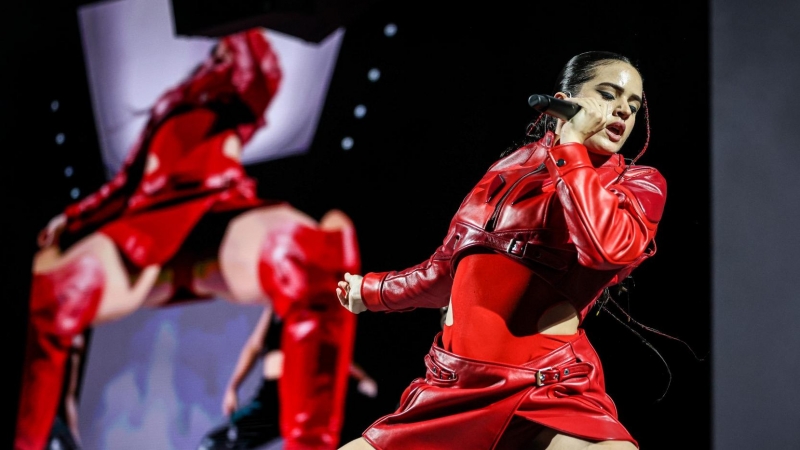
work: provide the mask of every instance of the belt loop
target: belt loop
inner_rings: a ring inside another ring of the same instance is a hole
[[[458,376],[456,372],[447,368],[441,367],[430,355],[426,355],[424,359],[428,370],[438,381],[449,382],[453,382],[457,380]]]

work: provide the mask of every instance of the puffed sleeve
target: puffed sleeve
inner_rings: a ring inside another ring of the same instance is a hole
[[[571,143],[556,146],[550,149],[546,164],[564,209],[567,225],[572,239],[577,249],[579,264],[599,270],[619,269],[636,263],[653,243],[658,224],[661,219],[666,199],[666,181],[656,169],[648,167],[638,167],[625,173],[621,180],[607,187],[602,184],[596,170],[592,165],[586,148],[582,144]]]

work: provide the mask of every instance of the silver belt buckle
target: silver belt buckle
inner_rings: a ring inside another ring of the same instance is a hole
[[[539,387],[543,386],[546,376],[543,371],[555,370],[553,366],[537,370],[535,374],[536,382],[536,386]],[[558,382],[560,378],[558,369],[554,376],[555,381]]]
[[[536,381],[536,387],[540,387],[544,385],[545,373],[544,375],[543,370],[548,370],[546,369],[541,369],[536,371],[535,375]]]

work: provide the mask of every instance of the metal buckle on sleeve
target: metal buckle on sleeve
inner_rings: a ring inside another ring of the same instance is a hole
[[[527,242],[522,241],[515,238],[511,240],[507,248],[507,253],[517,256],[520,256],[524,254],[526,246],[527,246]]]

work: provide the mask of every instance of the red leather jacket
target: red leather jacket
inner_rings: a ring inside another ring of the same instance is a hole
[[[524,263],[538,274],[537,299],[548,304],[568,300],[580,313],[581,322],[604,288],[619,283],[636,267],[657,252],[654,238],[666,200],[666,181],[655,168],[643,166],[626,166],[622,155],[614,155],[604,161],[594,161],[582,144],[574,143],[552,146],[556,136],[549,132],[540,141],[523,147],[494,163],[464,200],[453,218],[443,243],[427,261],[405,270],[365,274],[360,292],[366,307],[373,311],[407,311],[416,307],[437,308],[448,305],[453,278],[459,259],[471,252],[486,251],[501,253]]]

